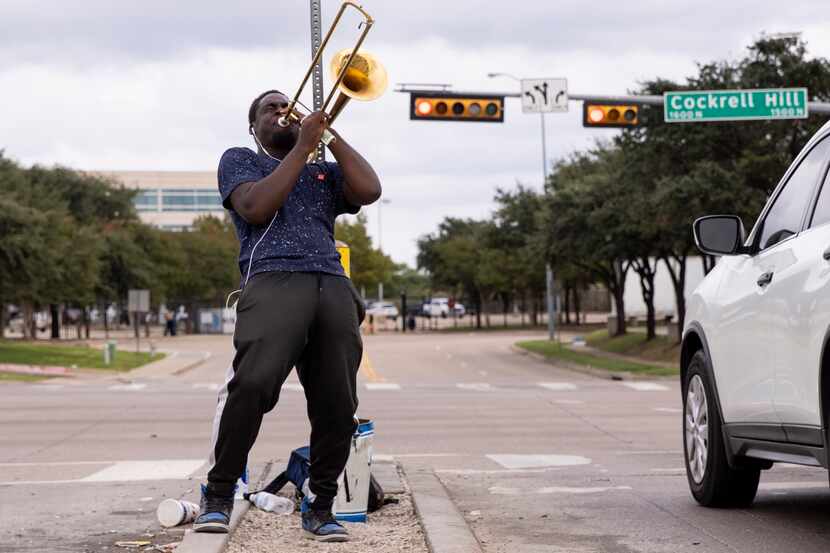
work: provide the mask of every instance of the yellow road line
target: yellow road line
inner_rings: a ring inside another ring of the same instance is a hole
[[[367,353],[364,350],[361,362],[360,368],[365,378],[372,382],[378,382],[383,380],[377,373],[374,369],[371,361]]]

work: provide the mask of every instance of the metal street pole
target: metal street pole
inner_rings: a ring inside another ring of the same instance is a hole
[[[555,322],[556,310],[554,292],[555,282],[553,270],[549,262],[546,265],[546,292],[547,314],[547,321],[549,340],[555,340]],[[542,162],[543,162],[542,185],[542,193],[544,193],[546,184],[547,172],[546,138],[545,119],[545,112],[540,112],[541,126]],[[505,73],[488,73],[488,77],[492,78],[502,76],[510,78],[521,83],[521,80],[513,75]],[[510,94],[510,96],[520,96],[520,94]]]
[[[321,0],[310,0],[310,19],[311,51],[312,61],[322,41],[322,29]],[[312,75],[313,105],[314,110],[321,110],[324,99],[322,62],[318,60],[319,61],[314,67]],[[325,161],[325,146],[320,142],[317,147],[317,152],[316,156],[318,161]]]
[[[546,145],[545,112],[540,113],[541,119],[541,132],[542,150],[543,172],[542,191],[544,192],[546,181],[547,168]]]

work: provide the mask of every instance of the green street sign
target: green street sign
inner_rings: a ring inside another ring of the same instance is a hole
[[[664,93],[664,118],[667,123],[754,120],[801,119],[808,117],[808,97],[806,88],[786,88],[778,89],[727,90],[703,91],[680,91]]]

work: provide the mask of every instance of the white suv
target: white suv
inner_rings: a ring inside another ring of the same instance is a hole
[[[748,237],[738,216],[711,216],[696,220],[693,234],[701,252],[724,256],[690,297],[681,354],[681,375],[684,407],[683,428],[687,477],[694,498],[705,506],[747,506],[754,500],[761,470],[770,468],[775,461],[828,468],[828,415],[830,411],[830,350],[826,348],[830,334],[830,159],[830,122],[814,135],[782,178]]]
[[[429,302],[424,304],[423,312],[432,317],[447,317],[454,312],[455,316],[464,317],[466,313],[466,310],[462,303],[456,301],[452,310],[450,310],[448,298],[434,298]]]

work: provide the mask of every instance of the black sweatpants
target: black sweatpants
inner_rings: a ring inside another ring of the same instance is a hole
[[[236,353],[233,363],[234,374],[227,386],[227,396],[221,412],[213,455],[215,462],[208,474],[208,487],[215,493],[229,495],[247,463],[248,454],[255,441],[264,415],[275,407],[284,382],[295,365],[306,395],[308,416],[311,424],[310,451],[310,490],[318,496],[318,504],[325,506],[337,495],[337,479],[348,459],[352,434],[355,429],[354,415],[357,408],[356,377],[362,355],[362,343],[359,328],[365,313],[362,302],[349,278],[321,273],[284,272],[259,273],[250,279],[238,302],[234,342]],[[299,444],[285,444],[287,453]]]

